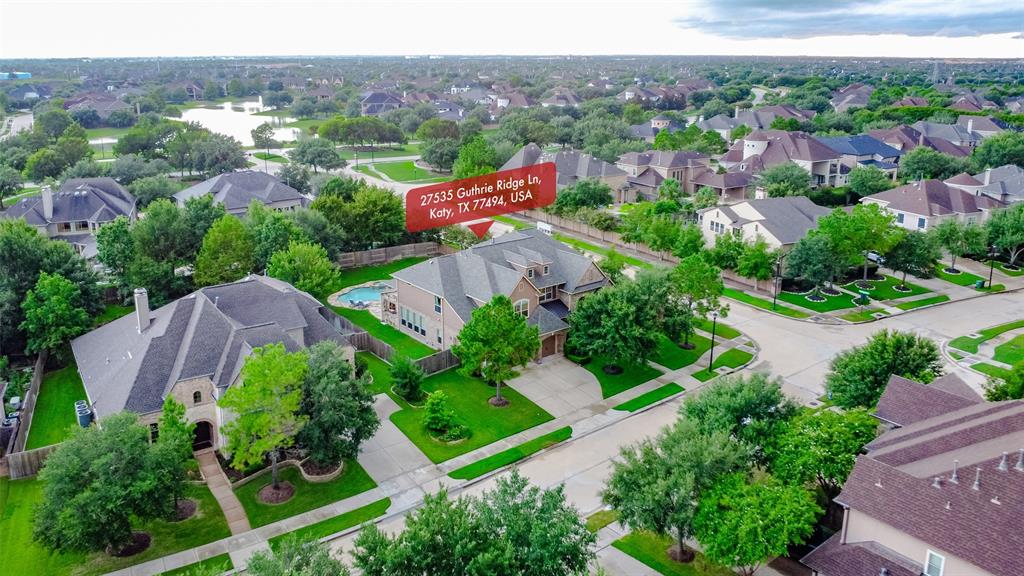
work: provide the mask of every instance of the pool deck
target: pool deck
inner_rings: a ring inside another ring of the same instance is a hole
[[[381,299],[365,301],[361,305],[357,305],[352,302],[342,299],[341,296],[359,288],[376,287],[383,284],[393,289],[393,285],[389,282],[384,280],[374,280],[357,285],[346,287],[346,288],[328,296],[327,300],[330,305],[335,306],[370,311],[379,321],[381,318]]]

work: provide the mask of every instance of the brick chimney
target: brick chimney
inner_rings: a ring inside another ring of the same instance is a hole
[[[48,184],[42,187],[41,194],[42,203],[44,218],[48,221],[52,219],[53,215],[53,193],[51,188]]]
[[[134,291],[134,300],[136,311],[137,329],[140,334],[146,330],[150,324],[150,311],[148,299],[148,291],[144,288],[136,288]]]

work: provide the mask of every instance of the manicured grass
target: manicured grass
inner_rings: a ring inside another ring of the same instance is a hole
[[[590,532],[595,533],[601,529],[618,520],[619,515],[617,511],[613,510],[602,510],[592,514],[586,518],[586,527]]]
[[[1024,328],[1024,319],[1022,319],[990,327],[976,332],[981,336],[978,338],[970,338],[966,336],[962,336],[950,341],[949,346],[971,353],[977,353],[979,345],[984,342],[1008,331],[1020,328]]]
[[[1006,289],[1005,285],[1001,284],[992,284],[994,285],[983,287],[985,288],[978,289],[978,291],[983,292],[1000,292]]]
[[[995,349],[993,359],[1006,364],[1013,365],[1024,360],[1024,334],[1017,336],[1009,341],[999,345]]]
[[[290,162],[290,159],[287,157],[275,154],[263,152],[257,152],[253,154],[254,157],[259,159],[282,164],[286,164]]]
[[[189,576],[193,574],[207,574],[217,570],[218,574],[235,568],[228,553],[224,553],[204,560],[162,573],[161,576]]]
[[[940,263],[935,265],[936,274],[938,277],[946,281],[962,286],[973,287],[977,281],[984,279],[979,276],[975,275],[965,271],[962,271],[958,274],[951,274],[945,271],[945,265]]]
[[[674,543],[673,539],[638,530],[613,542],[611,545],[665,576],[734,576],[733,572],[727,568],[714,564],[705,559],[702,554],[697,553],[695,560],[690,563],[680,563],[673,560],[667,555],[667,551]]]
[[[1001,367],[986,363],[976,363],[970,366],[971,368],[977,371],[996,378],[1003,379],[1008,378],[1010,371]]]
[[[896,304],[896,307],[902,310],[910,310],[921,307],[939,303],[949,301],[949,297],[945,295],[939,295],[937,296],[906,302]]]
[[[612,251],[608,248],[602,247],[591,243],[558,233],[554,233],[552,236],[561,242],[579,249],[601,255],[606,256]],[[634,257],[626,255],[620,252],[623,256],[625,262],[628,264],[638,268],[645,269],[653,268],[653,264],[644,261]]]
[[[98,128],[86,129],[85,132],[87,140],[92,140],[102,138],[109,138],[118,139],[129,131],[131,128],[103,127]],[[108,143],[108,149],[110,146]]]
[[[304,133],[308,133],[309,129],[314,126],[319,126],[326,122],[326,119],[307,119],[309,118],[292,121],[286,124],[286,127],[298,129]]]
[[[30,450],[59,443],[69,437],[72,425],[78,425],[73,402],[86,399],[86,394],[75,364],[73,363],[64,368],[45,374],[40,389],[33,415],[25,449]]]
[[[432,462],[439,463],[553,419],[551,415],[509,386],[502,386],[502,395],[509,401],[509,405],[502,407],[491,406],[488,401],[494,394],[494,389],[481,380],[464,376],[453,370],[448,370],[424,379],[423,390],[428,394],[441,389],[448,397],[450,406],[459,422],[472,432],[469,438],[453,443],[447,443],[434,439],[422,424],[423,408],[408,407],[391,415],[391,420]]]
[[[497,215],[490,218],[495,221],[512,227],[517,230],[520,230],[534,228],[529,223],[516,219],[505,216]]]
[[[1024,275],[1024,268],[1019,268],[1016,270],[1007,269],[1006,265],[998,261],[995,266],[995,267],[1005,274],[1009,275],[1014,277]]]
[[[295,537],[302,541],[314,541],[372,520],[386,513],[391,504],[390,498],[385,498],[364,506],[325,520],[271,538],[268,542],[272,550],[277,551],[282,542],[288,538]]]
[[[793,318],[806,318],[810,316],[808,313],[778,304],[773,311],[772,301],[751,295],[736,289],[727,286],[722,293],[725,297],[762,309],[775,312],[781,315]]]
[[[541,450],[557,444],[570,438],[572,434],[571,426],[567,426],[496,454],[450,472],[449,476],[455,479],[473,479],[492,471],[521,460]]]
[[[674,383],[670,383],[666,385],[648,392],[628,401],[613,407],[613,409],[623,411],[634,412],[650,405],[658,401],[684,391],[682,387]]]
[[[690,343],[694,345],[694,349],[685,349],[674,343],[666,337],[661,336],[655,354],[650,358],[653,362],[661,366],[674,370],[693,364],[710,348],[711,339],[694,333],[690,338]]]
[[[345,269],[341,270],[339,283],[334,288],[335,292],[344,288],[375,280],[383,280],[390,279],[392,273],[414,265],[427,259],[426,257],[411,257],[383,264]]]
[[[108,304],[93,320],[93,327],[99,327],[128,314],[133,311],[133,307],[113,304]]]
[[[717,338],[732,339],[741,336],[741,332],[722,322],[719,321],[714,323],[714,331]],[[713,324],[712,320],[702,319],[695,319],[694,326],[710,335],[712,331]]]
[[[346,460],[344,464],[345,468],[341,475],[332,481],[323,483],[310,483],[305,481],[298,469],[292,466],[286,467],[280,470],[280,479],[291,483],[295,488],[295,495],[286,502],[274,505],[261,503],[256,496],[259,490],[272,482],[270,472],[236,489],[235,493],[246,512],[252,527],[258,527],[347,498],[374,488],[376,484],[359,464],[353,460]]]
[[[396,353],[415,359],[421,358],[435,353],[435,350],[405,334],[394,327],[383,323],[369,311],[342,307],[330,306],[332,310],[365,330],[371,335],[390,345]]]
[[[38,196],[41,192],[41,188],[37,186],[35,187],[23,187],[19,193],[15,195],[5,197],[3,200],[5,209],[11,206],[22,199]]]
[[[749,362],[753,357],[751,353],[736,349],[730,349],[715,358],[714,363],[710,370],[706,368],[692,374],[694,377],[704,383],[718,375],[714,370],[720,367],[725,366],[731,368],[737,368]]]
[[[900,279],[890,276],[884,276],[884,280],[872,280],[868,282],[875,288],[868,290],[870,299],[882,301],[893,300],[924,294],[930,292],[927,288],[908,282],[903,287],[909,290],[905,292],[896,290],[896,286],[901,284]],[[857,280],[842,287],[855,294],[859,294],[860,289],[857,285]]]
[[[385,180],[385,178],[380,174],[367,165],[360,165],[353,168],[355,171],[381,180]]]
[[[778,295],[778,300],[802,307],[816,312],[823,313],[854,308],[858,305],[854,301],[857,297],[856,295],[840,290],[840,294],[836,296],[830,296],[821,291],[820,295],[826,299],[819,302],[808,299],[807,295],[788,292],[780,292]]]
[[[367,370],[370,374],[372,378],[371,390],[373,394],[388,393],[390,396],[391,380],[389,364],[371,353],[363,351],[356,352],[356,357],[363,360],[367,363]]]
[[[871,307],[862,310],[841,315],[841,318],[850,322],[863,322],[873,320],[875,319],[874,314],[879,313],[885,315],[889,314],[883,310]]]
[[[658,377],[662,372],[648,365],[624,365],[620,367],[624,370],[619,374],[613,375],[607,373],[602,369],[611,362],[602,357],[594,357],[591,362],[583,366],[595,376],[601,385],[603,398],[608,398]]]
[[[949,355],[956,360],[962,360],[965,356],[962,354],[958,352],[951,350],[950,352],[949,350]]]
[[[443,175],[423,169],[417,166],[410,160],[403,161],[382,163],[377,163],[373,165],[375,170],[389,177],[390,179],[401,182],[407,182],[420,181],[430,179],[445,178]]]
[[[385,148],[373,151],[371,159],[371,152],[364,150],[358,151],[360,162],[364,161],[375,161],[381,158],[386,158],[410,156],[414,156],[420,154],[421,143],[411,143],[393,148]],[[340,156],[345,160],[354,161],[355,157],[356,151],[343,147],[338,150]]]

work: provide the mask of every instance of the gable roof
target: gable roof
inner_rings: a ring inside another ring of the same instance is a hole
[[[625,172],[614,165],[577,150],[560,150],[554,153],[545,152],[534,143],[529,143],[518,151],[502,166],[501,170],[515,169],[542,163],[551,162],[555,164],[557,177],[556,184],[559,189],[573,184],[580,180],[592,178],[603,178],[624,176]]]
[[[52,223],[87,221],[101,223],[112,221],[119,216],[131,217],[135,213],[136,200],[130,193],[114,180],[108,177],[74,178],[66,180],[58,191],[52,193],[53,205],[52,218],[46,218],[43,206],[42,195],[22,199],[0,214],[0,217],[24,219],[29,225],[42,226]]]
[[[203,288],[151,312],[151,324],[143,333],[138,333],[136,313],[130,314],[74,339],[71,344],[86,391],[100,417],[122,410],[146,413],[159,410],[165,397],[176,382],[207,376],[219,390],[226,388],[236,379],[246,356],[255,348],[266,344],[281,342],[292,352],[302,347],[289,333],[302,334],[302,344],[308,345],[328,339],[347,344],[343,335],[336,331],[326,317],[323,306],[310,296],[281,281],[261,276],[250,276],[233,283]]]
[[[645,152],[629,152],[619,157],[618,162],[623,164],[639,166],[650,166],[667,169],[681,168],[697,166],[706,166],[709,155],[694,151],[669,151],[653,150]]]
[[[989,169],[973,176],[984,184],[980,191],[985,194],[1002,201],[1009,202],[1024,200],[1024,168],[1012,164],[1008,164],[995,168]]]
[[[217,175],[183,190],[173,195],[179,204],[183,204],[186,200],[208,194],[212,195],[215,204],[221,204],[229,212],[245,211],[254,198],[265,204],[288,201],[298,201],[305,206],[308,202],[308,198],[277,178],[264,172],[246,170]]]
[[[874,200],[883,203],[887,208],[922,216],[940,216],[954,214],[976,214],[982,211],[1002,207],[1003,203],[988,196],[972,194],[935,179],[929,179],[908,184],[862,198],[862,202]]]
[[[732,205],[724,205],[703,209],[697,212],[702,214],[719,209],[735,225],[741,225],[751,222],[756,222],[783,244],[796,243],[810,231],[816,228],[818,219],[830,213],[830,209],[816,205],[808,198],[804,196],[769,198],[745,201]],[[736,208],[744,206],[749,207],[761,217],[752,219],[740,215]]]
[[[911,126],[905,125],[900,125],[893,128],[885,129],[869,130],[868,134],[873,137],[905,152],[922,145],[942,153],[957,157],[965,157],[970,155],[971,151],[968,147],[958,145],[941,138],[931,138]]]
[[[918,121],[911,126],[927,137],[940,139],[955,143],[965,143],[969,146],[975,144],[980,140],[980,136],[974,132],[967,130],[966,126],[962,126],[958,124],[948,124],[924,121]]]
[[[796,160],[814,162],[838,159],[841,155],[813,137],[804,132],[776,130],[755,130],[743,139],[737,141],[721,159],[726,162],[735,163],[746,162],[752,167],[748,170],[755,173],[766,168]],[[766,142],[767,145],[762,153],[745,156],[744,150],[746,142]]]
[[[880,419],[898,426],[906,426],[926,419],[945,414],[976,404],[983,402],[982,398],[957,376],[950,374],[938,379],[930,385],[924,385],[896,375],[892,375],[876,407],[874,415]]]
[[[1004,121],[989,116],[959,115],[956,124],[966,129],[970,126],[969,130],[989,132],[1001,132],[1010,128]]]
[[[867,155],[885,158],[897,158],[903,154],[901,151],[869,135],[858,134],[854,135],[825,137],[816,137],[819,141],[833,150],[843,155],[862,156]]]

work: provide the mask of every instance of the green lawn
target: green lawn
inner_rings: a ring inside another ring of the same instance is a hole
[[[391,386],[390,365],[370,352],[360,351],[356,353],[356,357],[364,360],[367,364],[367,370],[372,377],[371,391],[374,395],[384,393],[392,395],[390,391]]]
[[[72,425],[78,425],[73,402],[86,399],[86,394],[76,365],[73,363],[66,367],[46,374],[43,379],[33,415],[26,445],[26,451],[62,442],[70,435]]]
[[[408,407],[392,414],[391,421],[436,464],[442,462],[553,419],[551,415],[509,386],[502,386],[502,394],[510,403],[504,407],[492,407],[487,400],[494,395],[494,389],[481,380],[464,376],[453,370],[447,370],[424,379],[423,390],[428,393],[443,389],[449,399],[449,404],[459,422],[469,428],[472,434],[469,438],[453,443],[447,443],[434,439],[422,424],[423,412],[422,408]]]
[[[773,311],[772,302],[773,301],[751,295],[739,290],[727,286],[722,293],[725,297],[762,309],[775,312],[781,315],[793,318],[806,318],[810,316],[808,313],[779,304],[777,304]]]
[[[714,363],[710,370],[706,368],[694,373],[693,376],[702,382],[705,382],[717,376],[715,369],[725,366],[731,368],[737,368],[749,362],[753,357],[751,353],[736,349],[730,349],[715,358]]]
[[[1024,334],[1017,336],[1009,341],[999,345],[995,349],[993,359],[1006,364],[1013,365],[1024,360]]]
[[[367,165],[360,165],[353,168],[356,171],[381,180],[386,179],[380,174]]]
[[[344,288],[375,280],[386,280],[391,278],[391,274],[395,272],[411,266],[427,259],[426,257],[411,257],[383,264],[346,269],[340,270],[340,282],[334,287],[334,291],[338,291]]]
[[[194,574],[208,574],[214,571],[219,574],[235,568],[228,553],[224,553],[204,560],[162,573],[161,576],[190,576]]]
[[[572,434],[571,426],[567,426],[493,455],[452,471],[449,476],[456,479],[472,479],[523,459],[541,450],[557,444],[570,438]]]
[[[1000,262],[997,262],[995,267],[1005,274],[1009,275],[1014,277],[1024,275],[1024,268],[1019,268],[1016,270],[1007,269],[1006,265]]]
[[[601,529],[618,520],[619,515],[617,511],[613,510],[602,510],[592,514],[586,518],[586,527],[590,532],[595,533]]]
[[[856,295],[840,290],[840,294],[836,296],[831,296],[821,293],[826,300],[818,302],[808,299],[807,295],[789,292],[780,292],[778,295],[778,300],[802,307],[816,312],[823,313],[854,308],[858,305],[853,301],[858,297]]]
[[[937,263],[935,267],[936,275],[940,278],[946,281],[962,286],[973,287],[977,281],[984,280],[983,278],[965,271],[962,271],[958,274],[951,274],[945,271],[945,265]]]
[[[582,250],[606,256],[610,253],[610,249],[568,236],[554,232],[553,237],[566,244]],[[652,264],[634,257],[626,255],[620,252],[623,256],[625,262],[637,268],[646,269],[654,268]]]
[[[727,568],[712,563],[705,559],[699,552],[692,563],[680,563],[673,560],[667,555],[667,551],[674,543],[673,539],[667,537],[659,536],[649,532],[640,531],[631,533],[613,542],[611,545],[665,576],[734,576],[733,572]]]
[[[275,154],[263,152],[257,152],[253,154],[254,157],[259,159],[282,164],[288,164],[291,160],[287,157]]]
[[[940,295],[936,296],[907,302],[897,303],[896,307],[902,310],[909,310],[933,304],[949,301],[949,297],[945,295]]]
[[[110,304],[105,306],[103,310],[93,319],[93,327],[99,327],[124,316],[132,312],[134,309],[133,307],[114,304]]]
[[[118,139],[129,131],[130,128],[105,127],[85,129],[86,139],[91,140],[102,138],[109,138]],[[111,145],[108,143],[108,150]]]
[[[607,374],[602,368],[610,362],[606,359],[601,357],[594,357],[591,362],[587,363],[584,367],[598,379],[602,389],[603,398],[608,398],[658,377],[662,372],[646,364],[640,365],[624,365],[622,373],[614,375]]]
[[[329,482],[321,483],[310,483],[304,480],[299,470],[291,465],[280,470],[280,479],[295,486],[295,495],[286,502],[274,505],[261,503],[257,498],[257,492],[272,481],[269,473],[236,489],[235,493],[243,507],[253,528],[261,526],[347,498],[374,488],[376,484],[359,464],[353,460],[345,460],[345,469],[339,477]]]
[[[392,326],[383,323],[369,311],[335,306],[329,306],[332,310],[364,329],[371,335],[388,344],[393,348],[395,352],[413,359],[418,359],[433,354],[435,350],[411,337]]]
[[[847,313],[840,316],[841,318],[850,322],[863,322],[875,319],[874,314],[878,313],[886,315],[889,314],[881,309],[869,307],[863,310]]]
[[[727,339],[733,339],[741,336],[741,332],[722,322],[719,321],[715,323],[714,330],[716,337]],[[705,319],[696,319],[694,323],[696,327],[710,335],[712,332],[713,321]]]
[[[977,332],[981,336],[977,338],[970,338],[966,336],[962,336],[950,341],[949,346],[971,353],[977,353],[979,345],[984,342],[1008,331],[1020,328],[1024,328],[1024,319],[1022,319],[986,328]]]
[[[372,156],[373,161],[382,158],[387,158],[419,155],[421,143],[410,143],[405,145],[393,148],[386,148],[373,151]],[[339,154],[343,159],[354,162],[356,151],[343,147],[339,149]],[[371,152],[364,150],[358,151],[360,161],[371,161]]]
[[[41,191],[41,187],[36,186],[34,187],[23,187],[18,194],[6,197],[3,200],[5,209],[22,199],[38,196]]]
[[[391,504],[390,498],[385,498],[367,505],[316,523],[274,537],[269,540],[270,548],[276,552],[283,541],[288,538],[295,537],[302,541],[313,541],[331,535],[372,520],[386,513]]]
[[[905,292],[897,290],[895,287],[900,285],[900,279],[890,276],[884,276],[884,280],[877,281],[873,280],[868,282],[875,288],[868,290],[871,299],[881,301],[894,300],[927,293],[930,292],[927,288],[907,282],[904,287],[909,290]],[[854,281],[842,287],[855,294],[859,294],[860,289]]]
[[[53,553],[32,539],[32,521],[33,509],[43,498],[43,484],[34,478],[11,481],[0,477],[0,549],[4,550],[3,574],[34,574],[91,576],[121,569],[228,537],[230,533],[222,513],[213,496],[205,486],[190,486],[186,488],[188,496],[197,500],[200,507],[195,516],[182,522],[172,523],[154,519],[135,528],[148,532],[152,538],[151,546],[145,551],[129,558],[116,558],[103,553]]]
[[[495,221],[512,227],[517,230],[520,230],[534,228],[528,222],[501,215],[491,216],[491,219]]]
[[[403,161],[382,163],[377,163],[373,165],[374,169],[393,180],[401,182],[407,182],[420,181],[430,179],[444,178],[444,175],[429,171],[418,167],[410,160]]]
[[[633,399],[613,407],[613,409],[623,411],[634,412],[650,405],[658,401],[684,391],[682,387],[674,383],[670,383],[643,394]]]
[[[323,124],[327,120],[319,119],[299,119],[285,124],[286,127],[298,129],[304,133],[309,133],[309,128]]]
[[[977,371],[996,378],[1003,379],[1008,378],[1010,371],[1001,367],[986,363],[976,363],[970,366],[971,368]]]
[[[693,349],[685,349],[670,341],[667,337],[661,336],[655,354],[650,358],[653,362],[661,366],[674,370],[693,364],[710,348],[711,339],[694,333],[690,338],[690,343],[694,345]]]

